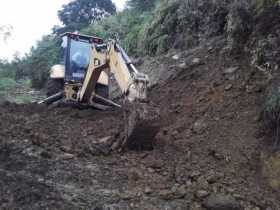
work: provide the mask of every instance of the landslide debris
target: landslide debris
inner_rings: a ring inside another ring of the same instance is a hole
[[[0,171],[2,179],[0,181],[1,205],[2,209],[113,209],[210,209],[214,206],[229,206],[234,209],[238,206],[242,209],[276,209],[280,207],[279,196],[262,175],[261,156],[267,136],[261,132],[262,122],[258,120],[262,107],[262,98],[267,80],[263,72],[251,66],[247,59],[232,58],[224,49],[225,39],[214,39],[191,51],[181,51],[157,59],[165,69],[158,69],[159,72],[167,72],[166,76],[161,76],[150,90],[150,99],[161,108],[160,132],[156,137],[156,143],[152,151],[127,151],[123,153],[113,152],[112,145],[123,137],[124,115],[118,110],[102,112],[95,110],[82,110],[67,108],[51,108],[35,105],[16,105],[8,103],[0,106]],[[153,62],[144,65],[148,68],[155,67]],[[182,62],[186,63],[184,69],[179,66]],[[179,53],[178,59],[172,58]],[[204,50],[211,48],[211,52]],[[231,88],[225,88],[230,84]]]

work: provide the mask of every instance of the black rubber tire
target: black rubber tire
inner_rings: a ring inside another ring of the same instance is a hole
[[[50,78],[47,83],[47,97],[49,97],[63,90],[64,86],[64,80],[62,79],[54,79]]]

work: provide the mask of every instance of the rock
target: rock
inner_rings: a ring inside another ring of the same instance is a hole
[[[192,203],[190,207],[190,210],[203,210],[202,206],[198,203]]]
[[[252,93],[254,88],[254,86],[250,85],[246,85],[246,87],[245,88],[247,93]]]
[[[233,197],[237,199],[238,200],[243,199],[243,196],[239,194],[235,193],[234,195],[233,193]]]
[[[240,210],[240,205],[232,196],[228,195],[211,195],[203,204],[204,207],[208,210]]]
[[[71,146],[69,146],[63,145],[63,147],[62,145],[60,149],[64,152],[68,153],[72,150]]]
[[[168,172],[166,171],[165,170],[162,174],[165,176],[168,176]]]
[[[170,106],[171,109],[176,111],[177,110],[181,108],[182,106],[183,108],[183,105],[179,103],[178,103],[171,104],[171,108]]]
[[[235,192],[235,189],[230,187],[226,187],[228,188],[225,188],[226,192],[231,194]]]
[[[224,177],[224,174],[222,173],[216,173],[212,170],[213,171],[210,171],[208,176],[206,178],[207,182],[210,184],[216,183],[217,181],[223,177]]]
[[[207,125],[204,120],[198,119],[200,120],[198,120],[194,123],[193,128],[194,133],[201,134],[204,132],[207,127]]]
[[[137,197],[137,193],[133,191],[127,191],[129,190],[126,191],[121,194],[120,193],[120,197],[124,200],[129,200]]]
[[[154,173],[156,171],[152,168],[148,168],[147,171],[150,173]]]
[[[260,93],[263,92],[264,88],[263,86],[259,84],[258,86],[257,84],[254,88],[254,90],[256,93]]]
[[[176,54],[172,56],[172,59],[175,60],[179,60],[181,56],[178,54]]]
[[[151,188],[147,186],[146,188],[145,186],[144,193],[148,195],[152,193],[152,189]]]
[[[32,90],[27,92],[27,93],[31,95],[36,94],[36,91]]]
[[[203,96],[201,96],[197,99],[197,103],[201,102],[206,100],[207,99]]]
[[[210,156],[211,156],[217,160],[224,160],[225,158],[223,154],[219,153],[216,149],[213,148],[208,150]]]
[[[231,84],[229,84],[225,86],[225,90],[228,91],[231,89],[232,89],[233,85]]]
[[[224,70],[224,74],[232,74],[236,72],[239,68],[240,67],[232,67],[228,68]]]
[[[142,175],[143,176],[141,172],[137,169],[135,168],[133,168],[129,170],[128,175],[129,180],[137,181],[137,180],[141,179]]]
[[[180,69],[186,69],[187,67],[186,63],[184,62],[182,63],[180,63],[177,67]]]
[[[65,153],[61,155],[61,158],[64,160],[69,160],[74,158],[76,156],[74,155],[69,153]]]
[[[210,193],[204,190],[198,190],[196,193],[196,197],[200,199],[202,199],[206,198],[209,194]]]
[[[225,69],[223,73],[225,74],[225,78],[228,80],[232,81],[238,79],[238,75],[235,74],[236,72],[239,68],[240,67],[231,67],[226,69]]]
[[[236,80],[238,77],[235,75],[227,75],[225,76],[227,80],[232,81]]]
[[[50,159],[52,156],[50,153],[50,152],[47,151],[43,151],[39,154],[44,158]]]
[[[175,140],[179,139],[180,135],[181,134],[177,131],[179,130],[174,130],[176,131],[173,131],[171,135]]]
[[[194,65],[198,65],[202,62],[201,61],[199,58],[195,58],[192,60],[192,64]]]
[[[109,145],[107,144],[112,144],[112,143],[114,139],[114,137],[112,136],[108,136],[106,137],[105,137],[98,139],[98,143],[100,144],[104,144]]]
[[[212,87],[217,87],[221,85],[222,83],[223,85],[223,81],[219,79],[215,79],[217,80],[212,83]]]
[[[114,151],[118,150],[121,146],[121,141],[115,141],[110,148],[113,152]]]
[[[203,189],[207,189],[209,185],[207,181],[204,177],[205,176],[200,176],[197,180],[197,186],[198,186]]]
[[[132,60],[132,63],[137,66],[139,66],[143,64],[144,62],[145,61],[141,58],[136,58]]]
[[[172,189],[172,193],[173,191],[174,198],[178,198],[179,200],[179,198],[183,198],[185,197],[187,193],[187,189],[185,185],[181,185],[183,186],[177,186],[173,188]]]
[[[162,131],[163,135],[167,135],[168,133],[168,128],[163,128]]]
[[[156,169],[160,169],[164,167],[165,165],[165,161],[164,161],[161,159],[157,159],[156,157],[152,156],[147,156],[145,159],[146,166],[149,168]]]
[[[164,200],[169,200],[173,199],[173,192],[170,190],[164,189],[166,190],[161,190],[159,193],[160,198]]]
[[[189,149],[189,151],[187,151],[186,156],[187,159],[190,160],[192,155],[192,153]]]
[[[194,171],[188,176],[193,179],[194,179],[200,176],[201,173],[198,171]]]
[[[186,186],[189,187],[190,187],[194,184],[193,183],[191,180],[187,180],[186,182]]]

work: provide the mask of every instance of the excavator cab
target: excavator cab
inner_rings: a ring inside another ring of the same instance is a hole
[[[82,84],[84,80],[90,61],[93,52],[92,47],[94,45],[101,45],[104,43],[102,39],[94,36],[90,36],[72,33],[65,33],[62,37],[61,51],[60,56],[60,64],[53,66],[50,72],[50,78],[47,85],[47,95],[49,96],[53,95],[57,93],[63,89],[65,83],[78,84]],[[109,90],[108,85],[109,81],[108,75],[103,71],[98,81],[96,88],[97,90],[103,97],[108,98],[109,94]]]
[[[92,44],[102,44],[103,40],[99,38],[76,34],[70,33],[66,33],[63,38],[62,48],[63,48],[65,71],[65,81],[69,82],[71,81],[76,83],[78,82],[82,83],[87,69],[90,61],[90,57],[92,52]]]

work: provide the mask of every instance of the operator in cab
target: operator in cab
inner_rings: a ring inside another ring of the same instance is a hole
[[[79,51],[75,53],[72,57],[71,61],[73,69],[73,72],[77,73],[78,72],[85,72],[89,64],[88,56],[84,54],[80,51]]]

